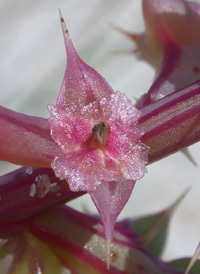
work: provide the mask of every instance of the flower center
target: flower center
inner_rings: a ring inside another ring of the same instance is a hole
[[[96,147],[97,148],[101,147],[105,145],[109,136],[110,130],[110,129],[109,125],[105,122],[101,121],[101,122],[95,125],[92,130],[92,146]]]

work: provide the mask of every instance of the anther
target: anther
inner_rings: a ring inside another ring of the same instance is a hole
[[[104,146],[106,143],[108,139],[110,131],[110,129],[109,125],[105,122],[101,121],[101,122],[95,125],[92,130],[92,144],[97,147],[100,146]]]

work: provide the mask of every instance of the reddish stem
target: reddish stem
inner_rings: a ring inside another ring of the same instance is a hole
[[[62,204],[68,201],[84,194],[84,192],[71,192],[68,185],[66,181],[62,181],[57,178],[54,173],[52,169],[46,168],[33,168],[30,175],[30,170],[24,167],[13,172],[0,177],[0,193],[1,197],[0,202],[0,222],[1,224],[17,222],[36,215],[46,210],[54,207],[57,205]],[[37,193],[37,189],[34,195],[31,195],[31,185],[36,184],[36,179],[38,175],[45,175],[44,178],[48,178],[50,183],[57,183],[58,190],[54,191],[50,191],[43,197]]]

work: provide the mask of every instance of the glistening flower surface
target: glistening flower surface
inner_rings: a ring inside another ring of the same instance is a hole
[[[76,191],[84,190],[85,191],[91,191],[95,190],[97,186],[103,182],[109,182],[118,181],[123,179],[132,180],[140,179],[144,175],[145,169],[144,162],[145,164],[145,146],[139,141],[144,131],[137,127],[137,120],[141,113],[134,108],[129,100],[124,95],[119,92],[114,92],[107,98],[102,98],[99,102],[94,101],[74,112],[69,108],[63,111],[59,109],[59,106],[54,107],[50,107],[52,118],[50,118],[50,122],[52,130],[52,135],[54,139],[60,147],[63,153],[55,157],[52,165],[57,175],[61,179],[67,179],[70,186],[71,190]]]
[[[27,166],[0,177],[0,273],[72,273],[111,273],[115,274],[130,273],[182,273],[200,274],[199,261],[191,271],[189,270],[198,258],[200,253],[199,244],[186,273],[185,270],[189,262],[183,259],[164,264],[153,256],[160,256],[165,241],[167,225],[172,207],[158,214],[132,221],[126,220],[120,223],[127,231],[116,228],[113,235],[114,222],[130,196],[135,183],[134,176],[140,177],[144,168],[146,148],[140,141],[149,146],[148,163],[162,158],[200,140],[200,86],[198,62],[199,55],[198,17],[200,5],[190,4],[182,0],[144,0],[143,4],[147,26],[147,30],[143,36],[146,47],[153,64],[157,68],[158,78],[152,86],[146,98],[140,106],[140,112],[133,108],[129,100],[119,92],[114,92],[100,75],[84,63],[77,55],[64,28],[68,57],[68,66],[56,107],[51,106],[52,117],[50,121],[52,125],[51,132],[55,140],[51,137],[48,120],[38,117],[34,117],[0,107],[0,159]],[[87,190],[99,210],[105,229],[106,241],[104,241],[100,222],[83,214],[78,214],[64,206],[39,216],[42,212],[66,202],[85,193],[70,190],[67,183],[56,178],[53,170],[49,168],[53,158],[58,173],[66,179],[73,190],[83,188]],[[139,235],[131,233],[131,229],[136,229]],[[145,134],[140,130],[138,126],[144,128]],[[35,169],[29,166],[41,167]],[[152,53],[159,53],[155,57]],[[131,163],[135,164],[134,170]],[[139,151],[144,148],[145,152]]]
[[[51,115],[49,120],[52,138],[57,143],[60,148],[62,153],[56,156],[52,163],[52,167],[59,178],[67,180],[72,191],[87,191],[91,196],[100,214],[104,224],[107,241],[110,244],[112,240],[112,234],[115,222],[119,214],[129,198],[136,180],[142,178],[146,171],[145,165],[148,150],[146,146],[141,143],[140,139],[144,132],[138,125],[138,120],[140,113],[126,96],[119,92],[114,92],[108,84],[97,72],[87,65],[80,59],[75,50],[65,27],[63,18],[61,18],[67,52],[67,67],[56,106],[50,105],[49,108]]]

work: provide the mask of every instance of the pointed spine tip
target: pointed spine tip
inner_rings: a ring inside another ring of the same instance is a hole
[[[68,30],[63,17],[61,11],[59,7],[59,9],[60,20],[61,24],[64,38],[64,40],[66,40],[70,38]]]
[[[199,243],[191,260],[190,261],[190,262],[185,272],[185,274],[189,274],[189,272],[194,265],[196,263],[200,256],[200,241]]]
[[[110,269],[111,257],[111,242],[110,241],[106,241],[106,255],[107,269],[108,271]]]

